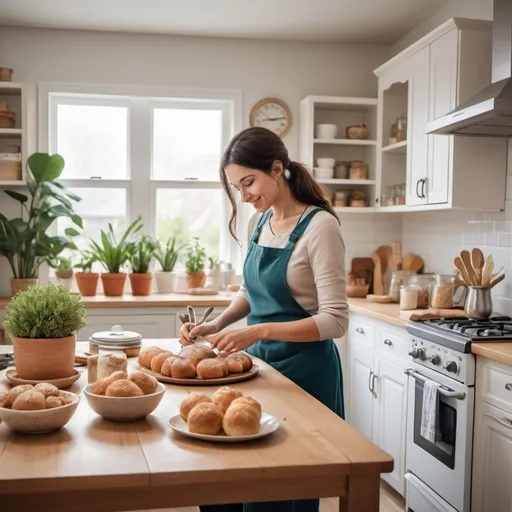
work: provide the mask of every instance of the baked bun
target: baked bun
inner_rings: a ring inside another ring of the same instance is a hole
[[[48,396],[46,399],[46,407],[47,409],[59,407],[64,405],[64,404],[60,396],[59,397],[55,396]]]
[[[188,428],[190,432],[208,435],[216,435],[222,430],[223,415],[219,408],[212,403],[204,402],[195,406],[189,413],[187,423]]]
[[[26,384],[24,385],[20,385],[16,386],[9,391],[7,393],[4,399],[4,403],[3,407],[7,408],[12,406],[17,397],[26,391],[34,389],[31,384]]]
[[[230,404],[233,406],[240,404],[245,404],[253,408],[254,408],[258,415],[258,419],[261,419],[262,412],[262,408],[260,403],[253,398],[249,396],[242,396],[244,397],[237,398]]]
[[[225,386],[220,388],[216,390],[212,396],[211,401],[220,408],[223,413],[225,413],[230,405],[234,400],[243,396],[242,392],[236,389],[229,387]]]
[[[171,376],[174,378],[194,378],[196,375],[196,369],[194,365],[190,360],[180,357],[176,357],[171,364]]]
[[[158,386],[158,382],[156,378],[143,372],[137,371],[139,372],[134,372],[129,376],[129,380],[134,383],[142,390],[143,394],[148,395],[156,392]]]
[[[212,358],[216,358],[216,353],[210,348],[203,345],[195,344],[194,345],[184,346],[180,351],[179,356],[190,360],[196,367],[199,362],[203,360]]]
[[[198,379],[204,379],[202,380],[221,378],[227,376],[229,372],[229,366],[224,358],[217,358],[213,359],[205,359],[199,362],[196,369]]]
[[[135,383],[129,380],[125,379],[121,379],[113,382],[109,385],[106,391],[106,396],[115,397],[128,397],[143,396],[143,391]]]
[[[66,395],[62,393],[60,395],[61,402],[62,400],[63,405],[67,405],[72,403],[72,399]]]
[[[128,378],[128,374],[123,371],[118,371],[113,373],[109,376],[99,380],[95,382],[91,391],[92,394],[101,395],[105,395],[106,391],[110,384],[117,380],[126,379]]]
[[[34,389],[42,393],[45,397],[46,398],[50,396],[57,397],[59,397],[59,389],[55,386],[49,383],[39,383],[34,386]]]
[[[253,360],[246,354],[241,352],[237,352],[227,355],[226,359],[228,363],[230,373],[242,373],[247,372],[251,369],[253,365]]]
[[[180,409],[180,415],[184,421],[188,421],[188,416],[191,410],[196,406],[201,403],[211,403],[212,401],[209,397],[201,393],[197,392],[192,392],[181,402]]]
[[[46,409],[46,400],[43,394],[39,392],[32,389],[24,392],[19,395],[15,400],[12,406],[12,410],[39,410]]]
[[[161,373],[162,366],[166,359],[169,357],[174,355],[173,353],[168,351],[164,351],[155,355],[151,360],[150,367],[152,371],[157,373]]]
[[[255,407],[246,403],[239,402],[238,404],[232,403],[228,408],[223,419],[223,429],[227,436],[244,436],[253,435],[259,432],[260,428],[260,419]]]
[[[150,369],[151,367],[151,361],[154,356],[163,351],[164,350],[158,347],[153,346],[151,347],[147,347],[142,349],[139,354],[138,359],[138,363],[143,367]]]
[[[163,364],[162,365],[160,373],[165,376],[170,377],[172,376],[171,368],[172,362],[180,356],[172,355],[168,357],[167,357]]]

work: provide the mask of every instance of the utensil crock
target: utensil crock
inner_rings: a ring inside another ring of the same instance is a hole
[[[491,316],[493,309],[491,289],[487,287],[474,286],[469,287],[465,304],[465,314],[469,319],[488,318]]]

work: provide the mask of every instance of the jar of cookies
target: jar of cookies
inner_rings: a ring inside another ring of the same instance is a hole
[[[128,363],[126,354],[122,350],[118,350],[102,347],[100,345],[99,349],[97,363],[96,376],[97,380],[110,376],[113,373],[117,371],[122,371],[127,372]]]

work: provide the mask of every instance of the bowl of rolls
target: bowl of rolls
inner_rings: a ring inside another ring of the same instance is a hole
[[[80,397],[70,392],[60,390],[51,383],[39,383],[34,386],[30,384],[17,385],[4,393],[0,394],[0,419],[12,430],[24,433],[47,433],[61,428],[68,423],[76,411]]]
[[[162,400],[165,392],[165,386],[157,381],[154,377],[139,371],[132,372],[129,376],[125,371],[116,371],[110,375],[86,386],[84,393],[91,408],[99,415],[106,419],[117,421],[133,421],[142,419],[153,412]]]
[[[240,390],[225,386],[216,390],[211,396],[198,392],[190,392],[180,404],[180,413],[169,420],[169,426],[178,433],[191,437],[216,442],[235,442],[251,440],[263,437],[272,433],[279,427],[278,421],[270,415],[262,411],[261,404],[251,396],[245,396]]]

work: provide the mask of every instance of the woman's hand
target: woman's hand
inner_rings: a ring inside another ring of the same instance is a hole
[[[192,340],[198,336],[202,336],[216,334],[219,330],[218,326],[215,320],[210,322],[206,322],[196,327],[195,327],[189,322],[183,324],[180,330],[180,344],[184,346],[193,344],[195,342]]]
[[[214,336],[208,337],[208,341],[210,341],[213,348],[217,348],[219,351],[229,353],[244,350],[252,345],[261,339],[258,326],[249,326],[244,328],[228,329]]]

